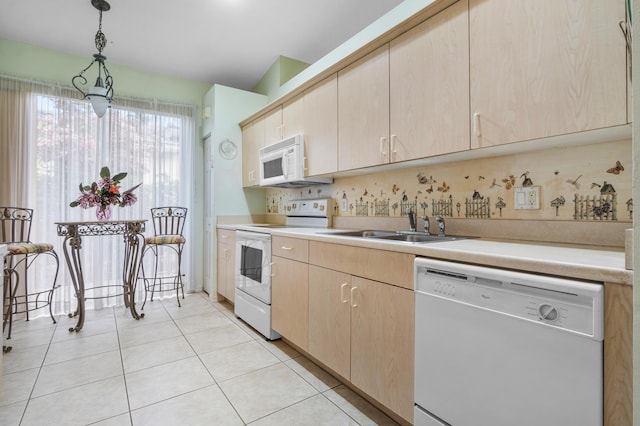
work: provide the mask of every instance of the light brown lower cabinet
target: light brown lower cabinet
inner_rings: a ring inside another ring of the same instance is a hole
[[[288,340],[303,350],[308,351],[309,309],[309,289],[308,285],[309,267],[307,263],[276,256],[272,256],[272,303],[271,307],[272,319],[272,328]]]
[[[217,293],[232,303],[235,301],[235,239],[235,231],[219,229],[217,233]]]
[[[633,425],[632,398],[633,366],[632,362],[633,354],[632,350],[633,322],[633,286],[605,283],[604,296],[604,388],[604,426],[629,426]]]
[[[413,422],[414,320],[415,298],[412,290],[391,285],[316,266],[309,265],[309,354],[345,378],[362,391],[407,421]]]

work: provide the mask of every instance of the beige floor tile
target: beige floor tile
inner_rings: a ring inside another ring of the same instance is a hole
[[[75,326],[78,318],[69,318],[67,317],[60,320],[53,336],[53,342],[60,342],[75,339],[80,339],[85,337],[98,335],[114,331],[116,323],[114,317],[100,318],[85,322],[81,331],[80,332],[70,331],[68,329]]]
[[[10,352],[3,354],[3,365],[2,372],[5,374],[41,367],[45,359],[49,346],[48,344],[42,344],[37,346],[32,346],[25,348],[14,346]],[[10,341],[8,341],[4,344],[11,345]]]
[[[24,401],[4,406],[0,406],[0,424],[9,426],[10,425],[19,425],[25,409],[27,402],[26,400]]]
[[[265,336],[246,323],[243,319],[237,318],[233,312],[229,313],[225,313],[225,316],[228,316],[233,323],[235,324],[255,340],[266,340]]]
[[[361,397],[343,385],[337,387],[323,393],[323,394],[341,409],[363,426],[383,425],[388,426],[394,426],[398,424]]]
[[[24,426],[35,425],[63,425],[88,424],[126,413],[128,409],[124,380],[121,376],[116,378],[112,378],[33,399],[29,401],[22,424]]]
[[[231,324],[230,319],[220,312],[216,312],[212,309],[210,307],[208,312],[192,316],[175,319],[176,324],[184,334],[190,334],[208,329]]]
[[[13,330],[22,331],[52,328],[50,327],[56,327],[48,313],[48,308],[32,312],[31,311],[30,320],[26,321],[25,317],[21,315],[14,316],[13,326]],[[57,322],[64,315],[54,314]],[[37,316],[33,316],[34,312]]]
[[[56,329],[56,325],[51,322],[50,318],[48,318],[47,325],[46,327],[13,327],[11,339],[5,341],[4,343],[18,349],[28,348],[34,346],[38,346],[46,343],[50,343]]]
[[[119,349],[117,335],[115,331],[91,336],[77,336],[77,338],[53,343],[50,346],[45,359],[45,365],[62,362]]]
[[[119,341],[122,348],[125,348],[161,340],[178,336],[181,334],[180,331],[173,321],[164,321],[133,328],[127,328],[122,330],[118,330]],[[140,320],[144,321],[145,319]]]
[[[19,402],[26,402],[29,398],[34,386],[39,373],[39,368],[36,368],[2,375],[2,391],[3,397],[0,401],[0,406],[10,405]],[[1,420],[0,424],[5,424]]]
[[[132,426],[131,416],[128,411],[127,413],[109,418],[92,424],[92,426]]]
[[[308,359],[302,356],[301,356],[285,362],[286,365],[293,370],[320,392],[324,392],[341,384],[339,381],[321,368]]]
[[[127,387],[131,409],[133,410],[214,384],[214,380],[197,357],[193,357],[126,374]]]
[[[194,425],[238,426],[244,424],[217,385],[213,385],[172,398],[131,412],[134,425]]]
[[[149,325],[153,323],[163,322],[173,320],[161,303],[157,303],[154,305],[147,304],[144,310],[140,310],[140,306],[136,307],[139,314],[144,314],[144,317],[137,319],[134,318],[129,311],[120,313],[116,313],[116,321],[119,330],[129,329]]]
[[[178,336],[140,345],[133,346],[126,348],[122,348],[122,359],[125,373],[128,373],[191,357],[195,356],[195,353],[183,335]]]
[[[215,380],[219,382],[261,369],[268,366],[276,364],[280,362],[272,353],[255,341],[252,341],[244,343],[206,353],[200,356],[203,363],[212,374]]]
[[[253,426],[320,426],[324,425],[329,426],[357,426],[358,424],[355,420],[350,417],[322,395],[317,395],[310,398],[262,418],[250,424]]]
[[[167,298],[162,300],[163,305],[172,318],[182,318],[200,314],[210,312],[212,307],[210,303],[197,295],[185,295],[185,300],[180,299],[181,306],[179,307],[175,299],[171,299]]]
[[[186,335],[185,336],[194,349],[199,354],[203,354],[217,349],[251,341],[251,337],[234,324],[230,324],[225,326],[209,329],[199,332]]]
[[[220,387],[241,416],[244,421],[248,423],[270,414],[315,395],[317,391],[284,364],[280,363],[221,383]]]
[[[38,397],[67,389],[118,376],[122,376],[123,372],[120,351],[114,350],[115,351],[106,352],[59,363],[46,365],[42,368],[33,392],[33,397]]]
[[[283,341],[279,340],[268,341],[263,338],[257,341],[266,348],[282,361],[287,361],[301,356],[301,354],[296,350]]]

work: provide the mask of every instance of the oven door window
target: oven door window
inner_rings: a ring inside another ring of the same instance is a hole
[[[262,257],[263,251],[260,249],[244,245],[241,247],[241,264],[240,271],[241,275],[261,284],[262,282]]]

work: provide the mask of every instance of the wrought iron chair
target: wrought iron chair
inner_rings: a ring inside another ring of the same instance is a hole
[[[49,313],[54,323],[56,322],[52,309],[52,298],[56,285],[59,268],[59,259],[51,243],[32,243],[30,237],[33,209],[14,207],[0,207],[0,243],[7,244],[8,251],[4,261],[3,275],[4,291],[3,334],[8,325],[7,339],[10,339],[14,315],[25,314],[26,320],[29,321],[29,312],[49,306]],[[29,287],[28,272],[40,255],[50,256],[55,262],[55,271],[52,287],[44,290],[34,290]],[[22,275],[22,284],[20,281]]]
[[[155,292],[176,291],[176,298],[180,307],[180,291],[184,300],[184,288],[182,268],[181,264],[183,249],[186,240],[183,234],[187,213],[187,208],[170,206],[152,208],[151,212],[154,235],[145,238],[145,243],[142,254],[140,271],[144,285],[145,295],[142,310],[146,304],[148,291],[151,291],[151,302]],[[159,262],[163,247],[175,253],[177,264],[163,264],[159,271]],[[147,276],[145,270],[145,264],[144,260],[148,253],[154,254],[153,275]],[[176,271],[171,267],[178,267]]]

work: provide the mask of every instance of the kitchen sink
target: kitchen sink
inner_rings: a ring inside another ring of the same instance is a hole
[[[475,238],[477,237],[461,236],[448,236],[426,235],[422,233],[399,231],[363,230],[357,230],[353,231],[323,232],[323,234],[328,234],[334,236],[338,236],[364,238],[368,238],[393,241],[415,243],[423,243],[436,242],[453,241],[471,238]]]
[[[406,234],[397,234],[385,236],[375,237],[380,239],[416,243],[440,242],[447,241],[453,241],[461,239],[472,238],[470,237],[446,236],[429,235],[411,234]]]
[[[323,234],[328,234],[334,236],[356,237],[371,238],[380,238],[390,236],[396,236],[397,234],[396,232],[392,231],[368,230],[358,230],[354,231],[350,231],[328,232],[323,232]]]

